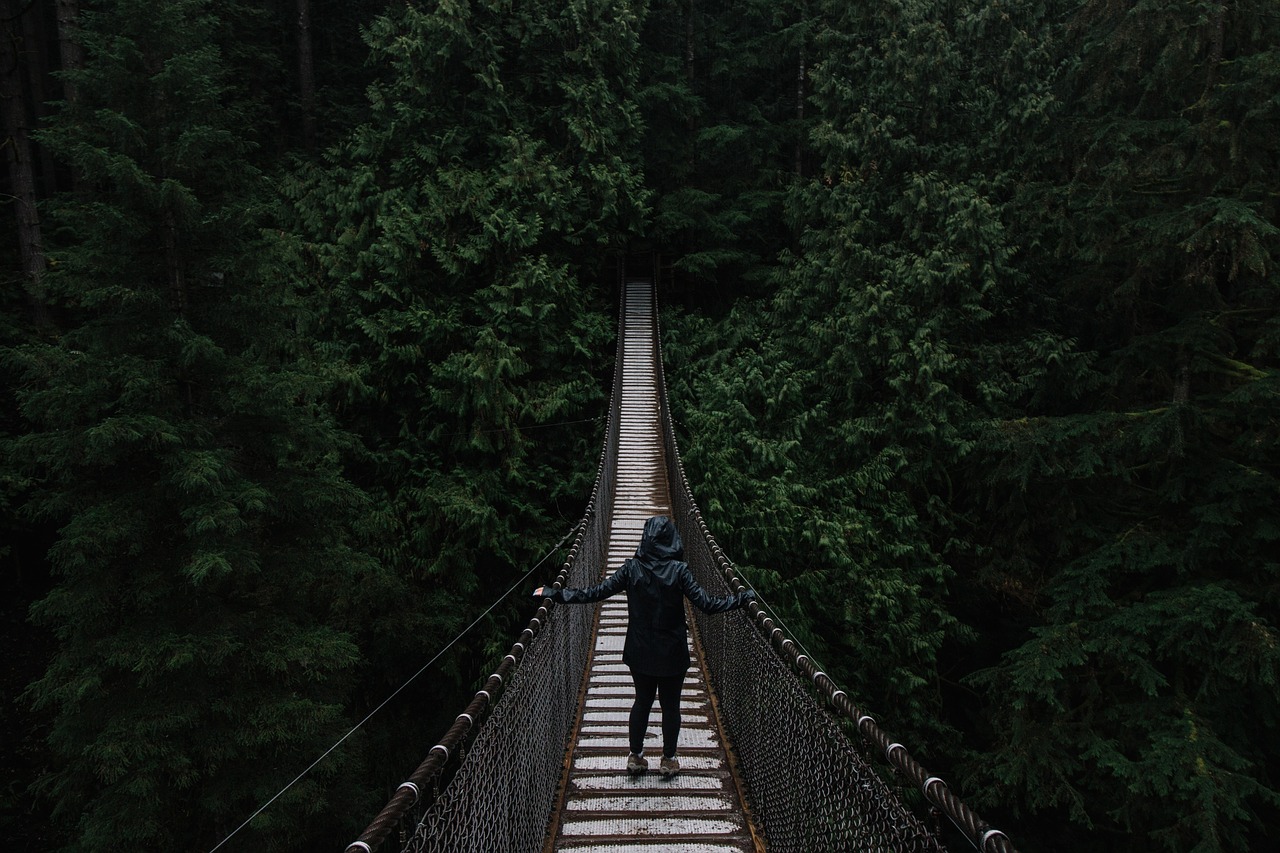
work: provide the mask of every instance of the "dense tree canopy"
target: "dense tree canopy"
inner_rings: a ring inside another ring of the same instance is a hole
[[[689,318],[671,332],[691,465],[716,527],[822,647],[825,666],[950,764],[962,735],[970,756],[956,765],[978,802],[1028,826],[1029,849],[1260,850],[1276,820],[1277,621],[1275,587],[1277,247],[1275,97],[1277,19],[1272,11],[1212,3],[941,3],[907,0],[853,7],[832,3],[815,32],[813,149],[822,171],[796,186],[787,206],[800,231],[798,246],[782,256],[770,301],[737,304],[722,325]]]
[[[6,212],[17,238],[0,249],[0,544],[7,639],[29,644],[6,672],[0,722],[21,741],[6,753],[0,828],[34,850],[209,849],[377,704],[553,544],[582,511],[598,452],[612,351],[615,259],[642,250],[658,259],[672,402],[694,491],[720,541],[828,672],[1027,850],[1216,851],[1273,848],[1280,819],[1280,562],[1280,272],[1280,16],[1268,0],[879,0],[647,0],[429,0],[0,2]],[[360,825],[455,708],[440,696],[467,690],[519,611],[509,603],[401,705],[391,707],[254,822],[235,849],[310,849]]]
[[[36,706],[54,712],[49,741],[59,767],[43,781],[82,850],[171,847],[224,830],[273,784],[262,767],[292,767],[342,731],[343,699],[360,656],[351,630],[359,612],[349,590],[363,587],[375,598],[380,568],[351,547],[350,532],[365,499],[341,477],[334,451],[345,442],[322,404],[323,387],[290,328],[301,307],[281,284],[279,250],[258,231],[270,212],[248,132],[252,105],[244,100],[226,44],[238,25],[233,7],[217,17],[201,2],[163,5],[123,3],[82,15],[85,66],[69,73],[80,97],[53,118],[40,139],[77,175],[77,189],[50,206],[48,297],[59,318],[55,328],[7,353],[26,430],[11,441],[6,456],[31,485],[25,511],[60,530],[48,557],[60,583],[31,612],[57,636],[58,647],[47,673],[30,688]],[[345,793],[311,784],[295,792],[264,831],[280,839]]]

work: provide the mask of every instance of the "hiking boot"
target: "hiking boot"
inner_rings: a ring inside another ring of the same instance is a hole
[[[637,754],[632,753],[628,756],[626,768],[630,775],[635,776],[648,772],[649,766],[648,760]]]
[[[675,776],[680,771],[680,765],[677,759],[674,757],[662,757],[660,764],[660,772],[663,777],[669,779]]]

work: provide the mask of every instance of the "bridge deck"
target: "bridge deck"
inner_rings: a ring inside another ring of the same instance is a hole
[[[656,771],[661,752],[661,710],[655,703],[646,737],[646,754],[654,769],[639,777],[629,777],[626,772],[628,714],[635,697],[630,675],[621,658],[627,620],[626,600],[619,596],[601,604],[587,690],[558,821],[550,836],[550,850],[622,853],[738,853],[756,850],[730,769],[698,654],[686,679],[682,705],[683,719],[678,755],[683,769],[674,779],[663,779]],[[634,553],[647,517],[671,514],[662,449],[654,342],[655,329],[649,282],[627,283],[621,402],[620,438],[614,507],[610,525],[607,565],[615,569]]]

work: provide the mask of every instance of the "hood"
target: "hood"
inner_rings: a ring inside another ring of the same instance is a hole
[[[675,523],[667,516],[653,516],[646,521],[641,540],[634,557],[647,567],[652,568],[658,563],[669,561],[683,561],[683,544]]]

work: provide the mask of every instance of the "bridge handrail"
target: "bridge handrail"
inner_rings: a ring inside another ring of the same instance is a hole
[[[347,845],[344,853],[372,853],[380,847],[394,828],[417,806],[426,806],[422,802],[423,793],[430,791],[443,772],[450,757],[454,756],[473,730],[477,734],[487,718],[484,712],[494,707],[503,688],[512,678],[530,645],[550,621],[553,602],[545,600],[508,652],[497,669],[486,678],[483,686],[410,776],[400,784],[391,798],[356,840]],[[592,520],[601,517],[607,519],[613,504],[613,483],[610,472],[620,426],[620,394],[623,363],[622,346],[625,329],[625,301],[620,299],[617,350],[609,407],[609,420],[597,468],[595,483],[584,514],[570,534],[574,540],[553,585],[563,588],[569,584],[570,574],[578,560]],[[620,260],[618,270],[619,290],[622,286],[623,270]],[[594,556],[602,562],[603,553]]]
[[[839,715],[852,722],[855,729],[886,763],[918,789],[928,803],[945,815],[980,853],[1018,853],[1009,838],[979,816],[954,794],[946,782],[919,763],[902,743],[894,740],[840,688],[832,678],[815,664],[765,611],[757,602],[748,604],[753,626],[781,661],[799,672]],[[675,436],[669,405],[662,357],[657,360],[658,393],[672,496],[687,501],[697,527],[712,555],[726,587],[734,593],[748,588],[713,536],[692,496]]]

